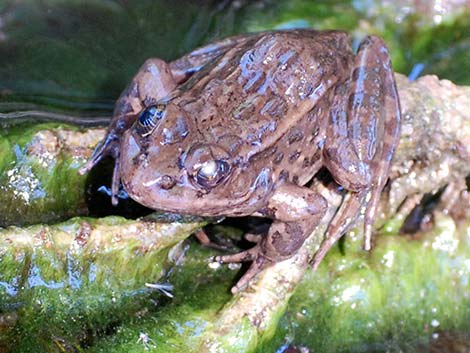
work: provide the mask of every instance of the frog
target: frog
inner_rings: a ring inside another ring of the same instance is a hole
[[[320,171],[326,169],[344,194],[343,200],[327,229],[320,247],[309,261],[315,270],[335,242],[363,216],[364,222],[364,248],[369,250],[381,192],[387,180],[392,159],[399,139],[401,112],[390,56],[385,42],[377,36],[367,36],[361,41],[357,50],[352,51],[352,38],[346,31],[298,29],[261,32],[231,37],[203,46],[173,61],[167,62],[159,58],[147,59],[118,99],[106,136],[80,171],[83,175],[93,168],[104,156],[112,156],[115,160],[112,182],[112,202],[116,205],[119,185],[137,202],[152,209],[206,217],[265,217],[273,220],[268,231],[252,248],[238,253],[216,256],[214,260],[223,263],[251,263],[248,269],[231,290],[234,294],[246,288],[259,273],[268,267],[295,255],[308,237],[319,225],[329,206],[319,191],[306,186]]]

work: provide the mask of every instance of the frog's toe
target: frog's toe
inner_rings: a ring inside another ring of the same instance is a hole
[[[270,266],[273,262],[264,256],[262,254],[259,245],[258,245],[253,248],[236,254],[231,255],[219,256],[215,257],[215,261],[222,263],[236,263],[248,261],[252,261],[252,264],[246,272],[237,283],[233,288],[232,286],[231,292],[234,294],[245,288],[248,284],[251,279],[252,279],[260,272],[264,269]]]
[[[223,244],[215,243],[217,242],[212,241],[203,229],[201,228],[194,233],[195,238],[196,237],[200,244],[206,247],[214,249],[224,251],[228,251],[229,247]]]
[[[87,173],[95,166],[105,157],[110,155],[116,160],[119,153],[119,139],[115,133],[108,133],[104,141],[97,146],[89,160],[79,169],[79,174],[83,175]]]
[[[251,265],[244,275],[240,279],[236,284],[236,285],[232,287],[231,292],[234,294],[244,289],[253,278],[266,268],[272,265],[272,262],[268,259],[262,256],[257,256],[253,261]]]
[[[97,165],[102,158],[102,154],[96,154],[94,153],[90,159],[80,168],[79,168],[78,172],[80,175],[84,175],[91,171],[95,165]]]
[[[251,249],[234,254],[219,256],[217,256],[213,259],[217,262],[222,263],[239,263],[249,261],[253,261],[258,254],[259,250],[258,251],[258,246],[256,246],[252,248]]]

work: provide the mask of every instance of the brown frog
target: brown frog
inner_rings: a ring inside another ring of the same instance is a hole
[[[263,268],[294,255],[322,218],[328,206],[326,201],[319,193],[304,186],[323,167],[327,168],[337,183],[347,191],[341,206],[330,224],[324,241],[313,260],[314,269],[334,243],[353,223],[365,207],[365,248],[370,248],[370,237],[381,191],[387,179],[390,165],[399,136],[400,108],[388,51],[382,39],[371,36],[364,39],[355,55],[351,51],[349,34],[337,31],[293,30],[266,32],[229,38],[196,50],[170,63],[155,58],[146,61],[117,102],[113,120],[108,129],[107,136],[81,171],[86,173],[106,155],[112,155],[116,160],[112,185],[114,204],[120,180],[129,195],[138,202],[150,208],[200,216],[239,216],[254,215],[274,219],[269,231],[253,248],[235,255],[219,256],[215,260],[225,263],[251,261],[252,265],[232,291],[239,291]]]

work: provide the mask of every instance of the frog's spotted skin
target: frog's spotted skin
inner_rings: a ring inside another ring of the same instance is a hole
[[[354,222],[361,210],[365,206],[365,247],[369,248],[373,222],[380,194],[388,176],[388,172],[398,138],[400,122],[400,109],[388,52],[382,40],[376,37],[366,37],[355,56],[350,49],[350,37],[345,32],[296,30],[271,32],[229,38],[202,48],[168,64],[159,59],[149,59],[139,71],[117,102],[114,118],[105,141],[81,172],[86,172],[106,154],[112,154],[116,159],[113,187],[115,195],[120,179],[131,197],[150,208],[204,216],[232,216],[253,215],[269,217],[274,220],[267,235],[253,248],[239,254],[216,257],[219,262],[253,261],[250,269],[232,290],[237,292],[264,267],[294,255],[327,211],[327,203],[320,194],[303,186],[324,166],[328,169],[337,183],[348,191],[340,208],[329,227],[323,244],[312,261],[315,269],[331,246]]]

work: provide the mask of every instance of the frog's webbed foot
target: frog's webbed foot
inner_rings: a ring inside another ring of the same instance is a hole
[[[87,173],[99,163],[104,157],[110,156],[114,158],[115,162],[112,179],[111,190],[112,194],[111,197],[113,206],[118,204],[118,197],[120,178],[120,165],[119,156],[120,138],[121,134],[115,132],[112,130],[108,132],[108,133],[105,139],[97,146],[89,160],[79,170],[79,174],[83,175]]]
[[[266,268],[272,265],[274,262],[265,256],[261,246],[258,244],[251,249],[235,254],[220,256],[215,256],[215,261],[221,263],[239,263],[251,261],[252,262],[249,268],[245,273],[238,281],[235,286],[232,287],[231,292],[234,294],[242,290],[248,285],[249,281]]]
[[[262,236],[258,243],[251,249],[233,255],[217,256],[215,260],[222,263],[252,262],[250,268],[232,289],[233,294],[247,286],[248,282],[263,270],[276,262],[290,258],[295,254],[320,221],[327,209],[326,200],[319,194],[307,188],[292,184],[286,183],[278,186],[269,200],[265,213],[274,219],[266,236]],[[252,239],[258,241],[258,235]]]

